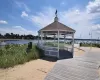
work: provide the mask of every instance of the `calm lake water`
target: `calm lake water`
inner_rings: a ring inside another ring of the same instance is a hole
[[[0,45],[11,44],[28,44],[30,42],[34,43],[32,44],[37,44],[38,42],[38,40],[15,40],[17,41],[13,40],[9,41],[11,40],[7,41],[5,41],[0,43]],[[55,41],[53,40],[47,40],[46,42],[50,41],[49,42]],[[41,41],[40,40],[40,42],[41,42]]]
[[[28,44],[30,42],[34,43],[32,44],[37,44],[38,42],[38,40],[17,40],[19,41],[15,40],[17,41],[12,40],[10,41],[5,41],[0,43],[0,45],[13,44]],[[53,42],[55,40],[46,40],[46,42]],[[56,39],[55,41],[57,41]],[[40,42],[41,42],[41,41],[40,40]]]
[[[28,44],[29,42],[33,42],[31,43],[35,44],[39,41],[35,40],[21,40],[17,41],[5,41],[6,44]]]
[[[18,40],[14,41],[16,40],[13,40],[9,41],[4,41],[6,42],[0,43],[1,46],[3,43],[5,44],[3,45],[8,44],[29,44],[27,43],[32,42],[34,44],[38,43],[38,40],[20,40],[16,41]],[[54,40],[46,40],[46,42],[54,42]],[[76,44],[78,42],[79,43],[84,41],[76,41]],[[61,40],[59,41],[63,41],[65,40]],[[70,41],[65,41],[68,42]],[[89,43],[92,41],[88,42]],[[56,39],[55,41],[57,41]],[[41,41],[40,40],[40,42],[41,42]],[[86,40],[86,42],[87,42],[87,41]]]
[[[20,40],[16,41],[10,40],[12,41],[5,41],[0,43],[0,46],[3,46],[7,44],[28,44],[29,42],[33,42],[31,43],[35,44],[39,41],[35,40]]]

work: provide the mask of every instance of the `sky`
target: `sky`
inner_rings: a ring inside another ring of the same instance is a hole
[[[91,35],[88,34],[92,34],[92,38],[97,39],[100,37],[100,0],[0,0],[0,33],[4,34],[7,33],[24,34],[28,34],[37,35],[37,31],[49,24],[53,22],[54,20],[56,8],[58,10],[58,14],[59,22],[60,22],[76,30],[75,37],[76,38],[90,38]]]

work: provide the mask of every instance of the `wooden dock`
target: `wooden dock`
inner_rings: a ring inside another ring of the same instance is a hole
[[[66,59],[57,61],[57,62],[54,67],[48,74],[45,78],[44,80],[100,80],[99,72],[98,71],[100,64],[98,61],[98,60],[92,58],[84,57],[76,57],[78,58]]]

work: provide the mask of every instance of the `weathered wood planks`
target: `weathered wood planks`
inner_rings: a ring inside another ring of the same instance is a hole
[[[99,65],[98,61],[96,61],[96,60],[84,57],[79,57],[81,58],[77,58],[69,59],[61,60],[57,61],[57,62],[54,67],[48,74],[45,79],[46,80],[98,80],[99,79],[99,75],[98,71]]]

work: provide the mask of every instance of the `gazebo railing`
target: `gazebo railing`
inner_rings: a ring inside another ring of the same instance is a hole
[[[58,51],[49,50],[45,50],[45,55],[50,56],[57,57],[58,53]]]
[[[57,57],[58,53],[58,51],[57,47],[52,47],[46,46],[44,47],[45,51],[44,49],[45,53],[45,55],[50,56],[52,56]]]
[[[54,47],[46,46],[42,44],[41,44],[39,45],[38,46],[38,47],[44,50],[45,55],[50,56],[57,57],[58,53],[59,53],[57,47]]]
[[[45,49],[53,50],[57,50],[57,47],[53,47],[45,46]]]
[[[58,48],[58,47],[51,46],[47,46],[43,44],[39,44],[41,45],[37,45],[42,49],[43,49],[46,56],[50,56],[57,57],[59,53],[60,48],[61,50],[65,50],[71,52],[72,52],[72,48],[69,46],[60,47],[59,51]]]
[[[67,46],[64,46],[64,50],[66,50],[70,52],[72,52],[72,48]]]

